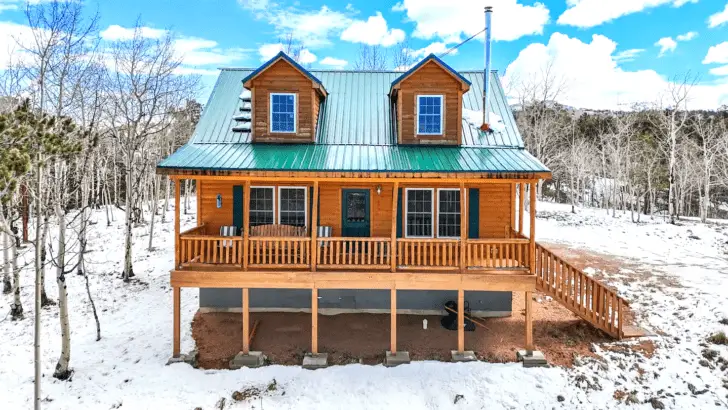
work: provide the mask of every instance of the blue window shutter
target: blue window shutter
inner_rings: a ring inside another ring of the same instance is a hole
[[[475,239],[479,238],[479,188],[470,188],[468,194],[468,238]]]
[[[235,185],[233,188],[233,225],[238,228],[238,232],[242,232],[243,225],[244,209],[243,186]]]
[[[398,194],[396,222],[396,236],[400,239],[403,235],[403,228],[402,224],[403,218],[403,192],[402,188],[398,188]]]

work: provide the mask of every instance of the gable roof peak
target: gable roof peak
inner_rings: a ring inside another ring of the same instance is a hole
[[[321,81],[309,71],[284,52],[280,50],[276,55],[256,69],[248,75],[242,80],[243,84],[247,87],[250,81],[261,74],[271,66],[280,60],[284,60],[302,74],[318,85],[326,95],[326,91]]]
[[[390,90],[390,93],[397,88],[399,84],[427,63],[431,61],[434,62],[451,75],[463,84],[463,88],[467,90],[471,87],[471,82],[433,53],[431,53],[418,63],[405,72],[392,82]]]

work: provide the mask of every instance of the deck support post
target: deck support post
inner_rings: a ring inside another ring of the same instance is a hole
[[[532,352],[534,347],[533,344],[533,340],[532,309],[532,292],[528,291],[525,294],[525,308],[526,312],[525,323],[525,348],[528,353]]]
[[[390,345],[390,350],[393,355],[397,352],[397,306],[397,292],[396,288],[391,288],[391,294],[390,298],[391,306],[390,313],[391,319],[391,323],[390,338],[391,336]]]
[[[462,288],[458,290],[458,348],[458,352],[462,353],[465,351],[464,344],[464,291]]]
[[[395,182],[393,185],[392,206],[392,212],[391,235],[390,254],[391,272],[396,272],[397,245],[396,241],[397,237],[397,209],[399,189],[399,182]]]
[[[524,183],[522,182],[518,184],[518,194],[519,192],[518,199],[518,219],[519,217],[518,226],[518,232],[522,237],[523,233],[524,209],[525,196]]]
[[[313,204],[312,209],[310,227],[311,225],[311,235],[310,250],[309,255],[311,259],[310,261],[311,271],[315,272],[317,268],[317,262],[319,251],[317,240],[318,216],[318,189],[319,191],[318,181],[314,181],[313,186],[313,196],[312,200]]]
[[[535,250],[536,252],[535,241],[535,236],[536,196],[536,182],[532,182],[530,185],[530,230],[529,265],[529,269],[531,273],[536,273],[535,265],[536,259]]]
[[[243,342],[242,351],[244,355],[249,354],[250,348],[250,329],[249,306],[249,288],[242,288],[242,330]]]
[[[180,306],[181,288],[176,286],[173,289],[173,357],[176,358],[180,356]]]
[[[181,188],[180,190],[181,179],[176,178],[174,179],[175,189],[175,206],[174,219],[175,241],[175,269],[179,268],[180,264],[180,198]]]
[[[249,255],[249,251],[250,243],[249,245],[250,220],[249,216],[250,214],[249,210],[250,206],[250,189],[251,185],[250,180],[246,180],[244,184],[243,207],[243,253],[243,271],[247,270],[248,266]]]
[[[313,287],[311,291],[311,303],[312,323],[312,327],[311,332],[312,336],[311,351],[314,354],[318,354],[318,288]]]
[[[466,245],[467,237],[468,213],[466,197],[465,196],[465,186],[464,182],[460,182],[460,202],[461,212],[460,235],[460,254],[459,263],[460,271],[462,274],[465,270],[465,267],[467,244]],[[432,198],[437,201],[437,198]]]

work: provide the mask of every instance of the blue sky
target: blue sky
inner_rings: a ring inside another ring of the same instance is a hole
[[[353,68],[361,44],[376,44],[391,52],[404,42],[418,59],[431,51],[438,54],[483,28],[482,7],[493,5],[493,67],[502,73],[508,90],[515,94],[529,81],[543,75],[544,67],[552,64],[552,71],[565,85],[557,99],[573,105],[600,108],[612,108],[629,103],[654,101],[669,85],[670,79],[689,70],[700,78],[693,92],[692,106],[709,108],[728,103],[728,0],[518,0],[365,0],[336,1],[240,0],[100,0],[87,2],[89,10],[99,9],[101,35],[108,41],[122,40],[139,16],[150,37],[159,36],[169,29],[176,38],[185,72],[201,74],[206,91],[199,98],[204,101],[215,79],[217,67],[254,67],[279,50],[282,37],[292,36],[304,47],[303,62],[313,68]],[[7,43],[10,33],[22,31],[24,22],[20,0],[0,0],[0,44]],[[456,69],[481,69],[483,65],[483,41],[472,40],[444,59]]]

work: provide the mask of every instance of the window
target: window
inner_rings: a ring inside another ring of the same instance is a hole
[[[459,189],[438,189],[438,237],[445,238],[451,238],[460,237],[461,233],[461,201]]]
[[[271,132],[284,133],[296,133],[296,94],[290,93],[270,93],[270,117],[271,115],[270,122]]]
[[[418,237],[429,238],[433,237],[433,189],[429,188],[425,189],[419,188],[408,188],[406,191],[406,237]]]
[[[272,224],[274,223],[274,191],[273,187],[250,187],[250,199],[249,203],[250,207],[250,227],[261,225]]]
[[[279,223],[285,225],[289,225],[302,227],[307,225],[306,220],[307,200],[306,187],[279,187]]]
[[[442,129],[443,97],[440,95],[417,95],[417,133],[424,135],[442,135]]]

